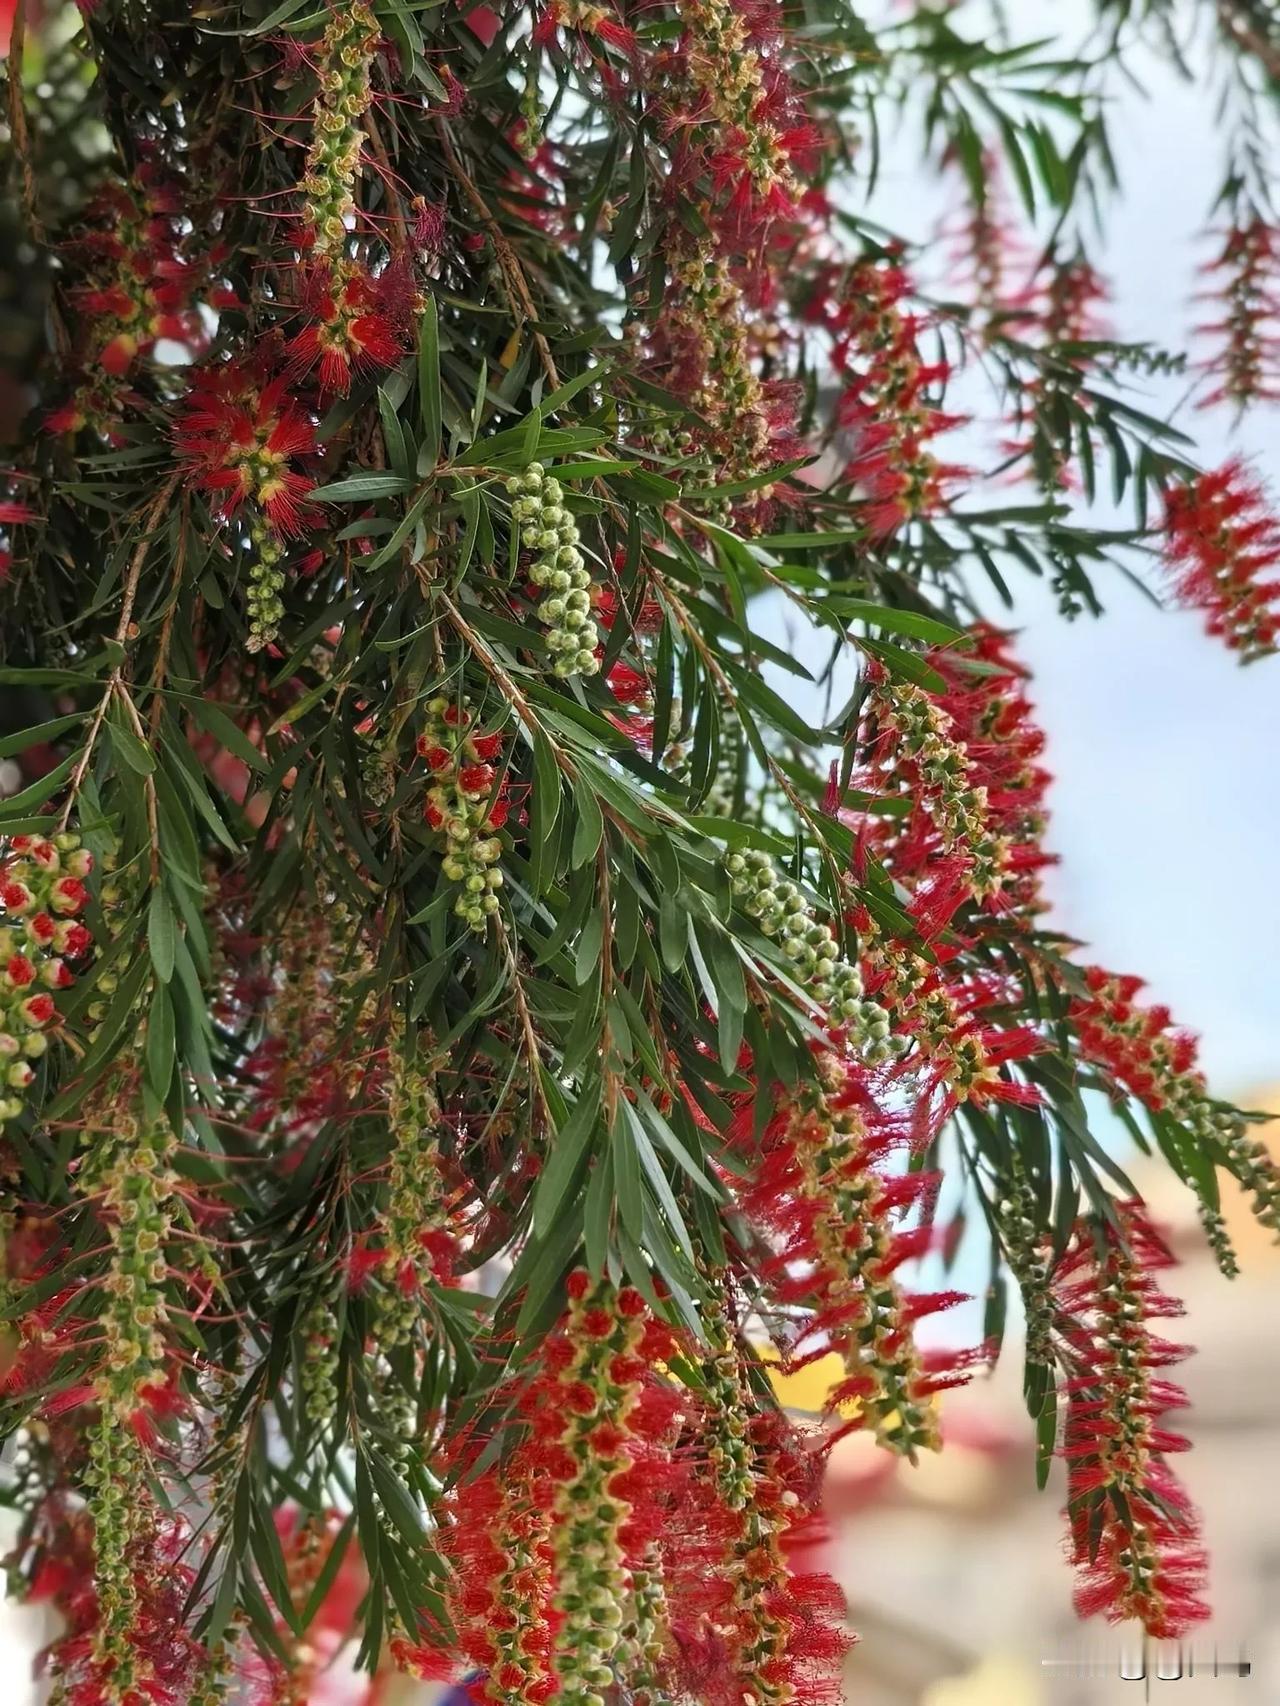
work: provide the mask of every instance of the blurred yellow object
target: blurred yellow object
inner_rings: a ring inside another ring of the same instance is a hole
[[[781,1405],[790,1410],[819,1414],[824,1408],[829,1394],[847,1375],[842,1357],[832,1352],[795,1373],[784,1373],[777,1366],[770,1368],[770,1382]],[[755,1347],[763,1363],[776,1365],[779,1360],[776,1348],[766,1343]],[[857,1413],[857,1402],[853,1401],[840,1407],[841,1416],[850,1417]]]
[[[927,1688],[921,1697],[921,1706],[1042,1706],[1044,1696],[1040,1676],[1025,1661],[997,1653],[983,1660],[977,1668],[963,1677],[944,1679]]]

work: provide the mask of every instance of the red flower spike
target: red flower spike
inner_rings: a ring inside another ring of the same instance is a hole
[[[1245,661],[1276,650],[1280,625],[1280,524],[1264,491],[1239,460],[1167,491],[1164,551],[1178,601],[1205,614],[1207,631],[1241,653]]]

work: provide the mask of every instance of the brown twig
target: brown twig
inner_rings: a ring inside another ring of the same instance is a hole
[[[524,1038],[533,1092],[537,1099],[547,1130],[553,1130],[555,1124],[541,1080],[541,1052],[537,1034],[521,981],[517,958],[504,922],[500,914],[494,918],[497,935],[511,973],[514,998]]]
[[[386,147],[375,119],[372,106],[365,113],[363,122],[371,143],[374,157],[380,169],[381,180],[392,209],[389,237],[390,246],[397,255],[403,255],[407,249],[408,218]]]
[[[181,476],[176,470],[161,489],[146,516],[139,541],[131,557],[124,586],[121,612],[115,635],[116,644],[123,647],[127,642],[143,566],[152,541],[155,525],[172,497]],[[124,678],[124,658],[112,670],[90,724],[83,750],[69,780],[68,791],[59,826],[65,831],[90,762],[96,741],[113,697],[119,696],[137,720],[137,715]],[[148,813],[153,843],[151,851],[153,875],[158,855],[155,833],[155,808],[154,785],[148,777]],[[138,731],[145,744],[146,736],[139,723]]]
[[[545,374],[553,389],[559,389],[560,378],[546,338],[535,326],[538,315],[527,281],[518,259],[474,181],[466,171],[455,149],[446,123],[442,120],[439,127],[443,151],[451,172],[484,226],[493,244],[513,317],[520,323],[528,323]]]
[[[1271,42],[1251,25],[1228,0],[1219,0],[1218,17],[1222,28],[1238,47],[1256,57],[1269,78],[1280,86],[1280,45]]]
[[[12,151],[18,164],[24,215],[30,240],[40,250],[48,250],[48,238],[39,209],[39,197],[22,86],[22,72],[26,33],[25,0],[16,0],[11,26],[7,67],[9,125]],[[49,320],[59,357],[65,357],[70,347],[70,338],[54,296],[49,302]]]

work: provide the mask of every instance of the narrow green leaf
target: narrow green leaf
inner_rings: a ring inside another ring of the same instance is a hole
[[[421,432],[419,468],[434,469],[439,459],[442,436],[442,411],[438,313],[434,295],[428,295],[419,329],[418,364],[419,411]]]
[[[177,924],[171,901],[164,887],[158,886],[152,890],[149,906],[147,932],[150,958],[157,977],[164,983],[168,983],[173,975],[176,953]]]

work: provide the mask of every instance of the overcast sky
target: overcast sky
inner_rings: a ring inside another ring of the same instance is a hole
[[[1066,624],[1029,575],[1016,584],[1021,655],[1035,673],[1034,696],[1049,737],[1048,766],[1055,775],[1050,843],[1062,858],[1050,881],[1058,921],[1108,967],[1143,974],[1180,1023],[1203,1033],[1203,1060],[1220,1092],[1231,1095],[1280,1078],[1280,768],[1280,657],[1243,669],[1192,613],[1160,612],[1121,579],[1098,587],[1108,607],[1105,617]],[[1148,90],[1145,101],[1126,90],[1111,116],[1112,139],[1124,186],[1099,252],[1115,291],[1108,314],[1115,336],[1186,349],[1188,327],[1204,314],[1190,299],[1207,248],[1202,236],[1222,176],[1222,153],[1207,79],[1192,88],[1151,56],[1134,59]],[[872,214],[912,239],[928,241],[955,188],[919,171],[918,130],[909,129],[897,145],[891,138]],[[1227,417],[1184,405],[1181,422],[1198,437],[1205,466],[1243,449],[1280,492],[1280,410],[1262,411],[1233,435]],[[1019,0],[1012,12],[1026,37],[1089,11],[1076,0]],[[1144,382],[1148,412],[1163,414],[1184,399],[1187,381]]]

